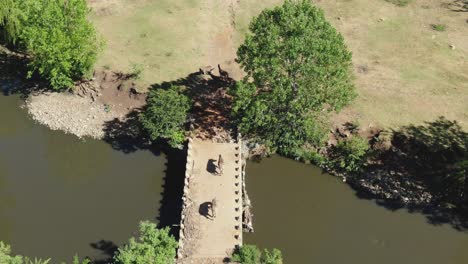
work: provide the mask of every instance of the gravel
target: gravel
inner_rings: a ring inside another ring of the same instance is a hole
[[[112,110],[112,107],[108,107],[108,112],[104,104],[97,102],[93,102],[91,98],[74,95],[70,93],[43,93],[36,95],[31,95],[26,101],[25,105],[29,113],[35,121],[47,126],[53,130],[61,130],[67,133],[76,135],[80,138],[89,137],[96,139],[100,139],[104,138],[105,134],[103,130],[106,123],[117,118],[121,118],[124,116]]]

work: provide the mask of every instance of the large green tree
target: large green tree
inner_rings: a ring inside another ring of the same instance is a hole
[[[176,251],[178,244],[174,237],[170,236],[168,228],[162,229],[157,229],[155,224],[147,221],[140,222],[140,234],[138,238],[131,238],[128,244],[120,248],[119,249],[114,259],[116,264],[139,264],[143,263],[148,264],[159,264],[163,263],[168,264],[173,263],[176,255]]]
[[[54,90],[72,87],[75,81],[90,74],[98,53],[102,47],[102,43],[93,26],[87,19],[90,10],[87,5],[86,0],[6,0],[0,4],[0,27],[5,35],[5,39],[11,43],[16,43],[30,55],[31,59],[29,76],[36,72],[49,81]]]
[[[172,147],[176,147],[181,145],[185,139],[185,134],[184,125],[187,120],[188,110],[190,109],[190,105],[188,97],[181,93],[179,87],[172,86],[168,90],[160,88],[151,90],[148,97],[146,109],[141,113],[140,118],[144,128],[147,130],[152,140],[163,139],[167,140]]]
[[[282,5],[272,9],[265,10],[251,22],[249,29],[251,33],[247,35],[245,41],[238,49],[238,60],[247,75],[243,82],[238,83],[233,92],[235,98],[233,112],[241,132],[255,135],[265,140],[280,151],[287,154],[307,143],[318,145],[324,141],[324,116],[327,112],[340,110],[355,97],[355,91],[350,71],[351,55],[344,43],[343,37],[326,21],[323,11],[306,0],[300,1],[287,1]]]

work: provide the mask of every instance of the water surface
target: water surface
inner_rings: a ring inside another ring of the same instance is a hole
[[[322,173],[318,168],[276,156],[257,163],[250,162],[247,166],[247,188],[254,207],[254,223],[255,233],[245,235],[245,242],[257,244],[261,247],[278,248],[282,250],[286,264],[393,264],[397,263],[426,264],[468,264],[468,233],[457,231],[448,225],[435,226],[427,222],[425,216],[417,213],[412,214],[404,210],[392,211],[376,205],[373,201],[358,199],[353,190],[336,178]]]
[[[165,172],[166,157],[147,151],[139,151],[129,154],[114,150],[106,142],[91,140],[82,141],[73,136],[50,130],[31,121],[23,110],[19,109],[20,100],[18,96],[0,96],[0,239],[12,245],[16,254],[54,258],[53,263],[68,260],[75,254],[101,259],[105,257],[104,251],[93,248],[93,244],[102,240],[121,246],[135,231],[139,220],[144,219],[154,220],[158,217],[164,176],[180,174],[178,169]],[[429,224],[423,215],[410,213],[404,210],[392,211],[376,205],[373,201],[359,199],[352,189],[338,179],[321,173],[318,168],[275,156],[258,163],[250,162],[247,167],[247,187],[254,206],[254,220],[255,234],[245,234],[245,242],[257,244],[261,247],[280,248],[284,255],[286,264],[368,264],[389,264],[400,263],[423,264],[468,264],[468,233],[457,231],[447,225],[436,226]],[[179,200],[176,190],[168,190],[175,195],[165,196],[163,213],[178,215],[177,208],[170,203]],[[176,185],[166,184],[167,189],[181,189]],[[181,162],[176,162],[183,164],[184,157],[179,157]]]
[[[52,257],[54,263],[71,259],[74,254],[96,258],[104,258],[103,251],[94,249],[92,244],[104,240],[119,245],[125,242],[137,229],[138,221],[146,219],[156,221],[160,204],[166,159],[164,155],[157,156],[149,151],[139,151],[127,154],[114,150],[106,142],[93,140],[84,141],[57,131],[52,131],[31,121],[25,111],[18,108],[20,101],[18,96],[0,96],[0,239],[12,245],[15,253],[29,256]]]

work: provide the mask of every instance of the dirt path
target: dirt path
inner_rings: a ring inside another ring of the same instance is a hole
[[[208,39],[206,44],[208,52],[205,59],[208,65],[215,67],[220,64],[223,70],[227,70],[232,78],[237,80],[243,77],[243,72],[240,67],[235,61],[237,48],[234,44],[235,24],[235,18],[238,7],[239,0],[225,0],[221,1],[211,0],[204,0],[207,12],[203,12],[203,19],[204,31]],[[216,25],[216,30],[213,30],[212,24]]]

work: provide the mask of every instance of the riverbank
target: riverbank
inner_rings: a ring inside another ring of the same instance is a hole
[[[96,139],[103,139],[106,135],[106,125],[114,121],[125,123],[129,113],[133,111],[138,111],[144,106],[146,98],[146,94],[138,93],[134,83],[129,78],[122,74],[109,71],[104,71],[95,74],[93,79],[76,85],[72,92],[51,92],[47,91],[29,95],[25,101],[25,107],[32,118],[37,122],[47,126],[53,130],[61,130],[66,133],[75,135],[80,138],[89,137]]]

